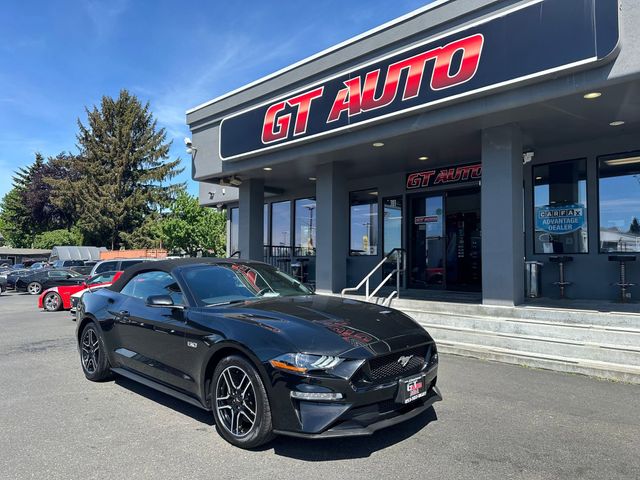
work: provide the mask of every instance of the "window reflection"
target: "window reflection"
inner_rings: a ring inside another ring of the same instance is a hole
[[[588,249],[586,173],[586,159],[580,159],[537,166],[533,167],[534,183],[534,191],[535,253],[586,253]]]
[[[350,255],[378,255],[378,192],[374,190],[367,191],[355,192],[350,193]]]
[[[230,222],[229,245],[229,255],[231,255],[235,252],[239,250],[238,245],[239,227],[238,218],[238,214],[239,208],[230,208]]]
[[[600,226],[599,237],[600,251],[605,252],[640,252],[640,151],[624,156],[607,156],[599,159],[599,222]]]
[[[315,255],[316,237],[316,203],[315,199],[298,199],[295,202],[295,244],[296,249],[295,255],[308,256]]]
[[[291,246],[291,201],[285,201],[281,202],[272,203],[271,212],[272,217],[271,230],[271,246]]]

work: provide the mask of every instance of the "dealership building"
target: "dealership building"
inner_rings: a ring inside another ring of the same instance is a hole
[[[372,290],[399,264],[402,268],[400,298],[462,299],[487,307],[512,307],[525,304],[527,295],[595,301],[613,305],[624,300],[628,309],[640,292],[640,263],[640,167],[640,4],[635,0],[440,0],[186,112],[192,136],[193,178],[200,183],[200,203],[226,208],[229,218],[229,254],[266,261],[299,274],[319,291],[336,293],[359,284],[385,257],[389,260],[369,277]],[[389,289],[396,284],[392,274]]]

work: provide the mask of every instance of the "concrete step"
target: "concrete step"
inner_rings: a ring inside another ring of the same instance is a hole
[[[633,367],[640,367],[640,347],[634,346],[624,346],[563,339],[552,337],[545,337],[538,335],[529,335],[505,333],[427,323],[421,322],[437,342],[455,342],[487,348],[502,348],[515,351],[525,352],[535,355],[539,354],[578,359],[586,361],[611,363],[625,365]]]
[[[635,347],[640,348],[640,328],[624,327],[616,327],[588,324],[569,323],[547,320],[538,320],[464,315],[456,313],[442,313],[419,310],[403,309],[402,311],[418,321],[423,323],[509,334],[538,336],[600,344]]]
[[[640,368],[626,365],[616,364],[608,362],[597,362],[554,355],[534,354],[527,352],[502,348],[478,346],[473,344],[467,344],[460,342],[443,341],[438,344],[440,352],[470,357],[537,368],[583,375],[621,382],[640,384]]]
[[[402,299],[393,299],[391,307],[401,310],[422,311],[436,313],[454,313],[463,315],[489,317],[562,322],[563,323],[584,324],[624,328],[635,328],[640,329],[640,305],[637,311],[615,311],[616,305],[611,303],[611,311],[603,311],[579,309],[545,307],[522,305],[513,307],[431,301]]]

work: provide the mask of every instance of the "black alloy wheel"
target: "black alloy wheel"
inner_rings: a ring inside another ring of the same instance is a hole
[[[94,381],[101,381],[111,377],[110,366],[107,358],[105,354],[104,344],[100,333],[97,327],[94,323],[89,323],[84,327],[80,340],[80,352],[82,369],[87,379]]]
[[[230,443],[242,448],[253,448],[261,445],[273,439],[271,412],[267,395],[264,385],[258,373],[253,365],[243,357],[234,355],[221,360],[214,372],[212,384],[212,409],[219,433]]]
[[[43,301],[43,305],[45,310],[50,312],[59,311],[62,307],[62,300],[59,294],[55,292],[51,292],[46,294]]]

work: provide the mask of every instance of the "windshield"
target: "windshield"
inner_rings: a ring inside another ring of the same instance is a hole
[[[199,306],[212,306],[269,297],[310,295],[311,291],[294,278],[272,267],[265,265],[222,264],[218,265],[205,265],[192,267],[185,271],[184,277]]]

